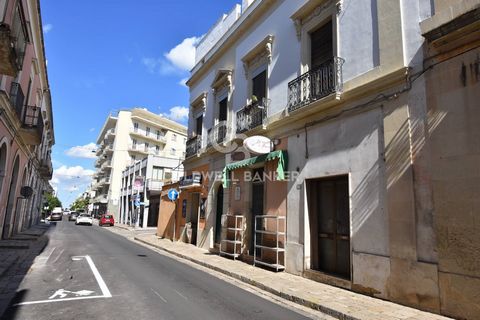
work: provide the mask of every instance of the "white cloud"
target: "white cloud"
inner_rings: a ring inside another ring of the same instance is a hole
[[[46,24],[43,26],[43,30],[44,34],[46,34],[52,30],[53,29],[53,25],[51,24]]]
[[[185,122],[188,118],[189,110],[187,107],[179,106],[175,106],[171,108],[170,107],[169,113],[163,114],[161,114],[161,115],[174,121],[181,122]]]
[[[141,61],[150,73],[159,73],[163,75],[175,74],[183,74],[193,68],[195,63],[195,46],[200,41],[201,37],[191,37],[189,38],[185,38],[181,43],[177,45],[168,52],[164,53],[163,57],[157,58],[147,57],[143,57]]]
[[[194,67],[195,61],[195,45],[200,41],[201,37],[190,37],[192,38],[187,38],[164,55],[172,65],[181,70],[186,71],[190,71]]]
[[[187,86],[186,83],[188,80],[188,78],[183,78],[177,83],[180,85],[187,88],[189,87]]]
[[[75,146],[65,151],[65,154],[72,157],[82,158],[86,158],[91,159],[96,158],[96,156],[94,152],[96,149],[97,148],[95,143],[91,142],[91,143],[81,146]]]
[[[89,129],[89,132],[91,132],[95,131],[95,127],[94,129],[93,127]]]

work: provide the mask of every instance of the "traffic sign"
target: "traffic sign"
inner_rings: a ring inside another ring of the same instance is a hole
[[[168,192],[168,197],[171,201],[175,201],[178,198],[179,194],[177,190],[175,189],[170,189]]]

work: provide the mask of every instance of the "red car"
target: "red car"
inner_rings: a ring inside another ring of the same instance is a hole
[[[102,214],[102,215],[99,221],[99,226],[110,225],[110,226],[114,226],[114,219],[113,215],[107,214]]]

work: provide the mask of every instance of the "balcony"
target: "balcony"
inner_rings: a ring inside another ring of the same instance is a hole
[[[43,159],[40,160],[40,165],[39,170],[40,176],[49,180],[52,178],[53,174],[53,169],[51,159],[49,155],[47,158]]]
[[[226,140],[227,132],[227,128],[226,124],[222,123],[221,123],[208,130],[207,141],[207,147],[209,147],[222,143]]]
[[[191,188],[200,187],[202,182],[202,174],[199,172],[195,172],[190,175],[181,177],[179,181],[179,188],[182,189],[186,189]]]
[[[146,152],[144,147],[137,144],[129,144],[128,149],[129,152],[140,153],[138,154],[148,155],[148,149]]]
[[[20,134],[27,144],[32,145],[40,145],[43,132],[43,119],[40,108],[36,106],[32,106],[24,105],[25,98],[20,84],[13,82],[11,86],[10,95],[10,102],[21,124]]]
[[[202,136],[200,135],[198,135],[194,137],[187,140],[186,145],[186,158],[192,157],[193,156],[199,154],[202,144]]]
[[[20,70],[22,69],[26,46],[29,40],[28,37],[27,27],[21,3],[15,8],[12,25],[8,25],[0,22],[0,74],[15,77]]]
[[[166,144],[167,140],[164,134],[157,135],[156,133],[152,132],[150,132],[136,128],[131,128],[130,131],[130,135],[138,137],[144,140],[148,140],[155,143],[161,143]]]
[[[107,140],[114,139],[115,135],[115,128],[112,128],[108,130],[107,131],[105,135],[105,139]]]
[[[251,130],[260,126],[263,126],[266,119],[267,113],[266,103],[263,103],[263,105],[248,105],[239,110],[236,114],[236,133],[242,133]]]
[[[158,180],[148,179],[146,184],[147,192],[149,192],[152,194],[160,194],[161,191],[164,184],[165,183],[161,180]]]
[[[333,57],[333,58],[322,64],[316,68],[305,73],[288,84],[288,111],[291,112],[295,111],[331,94],[337,94],[341,93],[343,89],[342,66],[344,62],[344,59],[337,57]]]

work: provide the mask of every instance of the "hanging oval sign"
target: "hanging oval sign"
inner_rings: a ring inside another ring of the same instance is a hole
[[[264,154],[268,153],[272,151],[272,142],[268,137],[262,136],[254,136],[246,138],[243,142],[243,146],[249,151],[253,153],[260,154]]]

